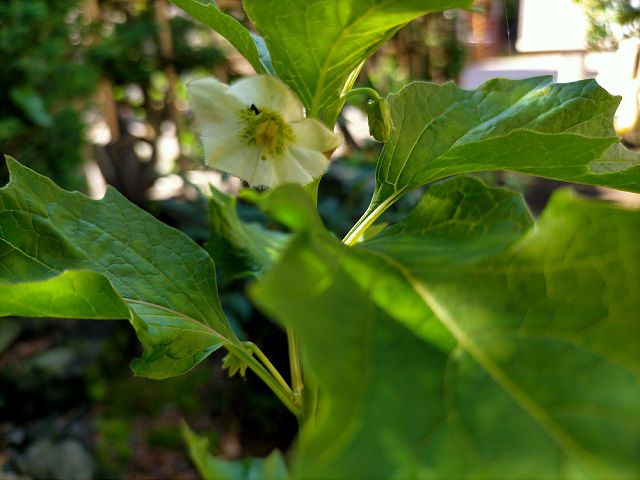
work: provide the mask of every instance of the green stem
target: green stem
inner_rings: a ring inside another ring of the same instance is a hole
[[[381,100],[379,93],[375,89],[367,87],[359,87],[350,90],[342,94],[341,98],[347,99],[359,95],[365,95],[377,101]]]
[[[307,191],[309,194],[315,206],[316,204],[317,206],[318,194],[319,186],[322,176],[320,176],[312,182],[307,185],[304,187]]]
[[[289,355],[291,376],[292,388],[295,402],[300,400],[304,386],[303,381],[301,366],[299,355],[299,348],[296,335],[291,327],[286,327],[286,331],[288,339]]]
[[[231,344],[226,347],[243,360],[252,371],[266,384],[283,403],[298,419],[302,418],[302,407],[294,401],[291,391],[288,387],[286,388],[278,381],[274,377],[266,368],[253,357],[253,350],[248,351],[244,347]]]
[[[288,394],[292,396],[293,392],[285,380],[275,367],[257,345],[252,342],[243,342],[249,349],[252,353],[256,355],[263,365],[269,372],[273,377]]]
[[[347,234],[342,241],[346,245],[350,246],[356,243],[358,240],[373,223],[393,204],[400,194],[400,192],[398,192],[373,209],[371,205],[358,221]]]

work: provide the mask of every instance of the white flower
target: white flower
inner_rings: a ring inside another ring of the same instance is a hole
[[[324,173],[329,165],[328,155],[340,144],[341,139],[317,120],[304,117],[302,107],[297,97],[282,81],[270,76],[255,76],[238,81],[230,86],[211,78],[198,79],[188,84],[192,107],[199,121],[206,162],[209,166],[237,176],[254,186],[273,186],[284,183],[307,184]]]

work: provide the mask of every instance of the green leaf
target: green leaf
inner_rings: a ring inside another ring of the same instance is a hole
[[[237,20],[219,9],[214,0],[169,0],[174,4],[224,37],[244,56],[258,73],[273,73],[268,51],[262,38],[250,32]]]
[[[640,381],[640,296],[640,213],[578,197],[566,190],[555,195],[535,227],[519,195],[487,187],[475,179],[461,177],[432,186],[414,213],[372,240],[350,248],[340,244],[314,222],[306,223],[276,266],[261,279],[251,293],[264,311],[296,331],[300,339],[305,371],[318,382],[321,393],[315,422],[301,433],[292,466],[294,478],[609,478],[637,478],[640,473]],[[297,208],[299,197],[288,188],[271,193],[280,200],[263,203],[282,218],[282,209]]]
[[[251,276],[258,276],[276,260],[288,241],[289,236],[281,232],[269,230],[257,223],[249,223],[241,220],[237,211],[236,198],[225,195],[211,187],[210,210],[211,236],[206,248],[212,256],[219,271],[226,280],[231,280]]]
[[[59,275],[45,280],[31,282],[9,283],[0,282],[0,316],[8,316],[13,315],[29,317],[42,317],[108,319],[125,319],[130,317],[129,309],[105,276],[91,271],[65,271]],[[2,267],[7,265],[0,260]],[[0,241],[0,245],[5,242]]]
[[[215,458],[209,452],[209,442],[206,438],[199,436],[189,429],[187,424],[183,423],[181,428],[183,437],[189,449],[189,454],[199,473],[204,480],[285,480],[288,475],[286,465],[282,456],[279,451],[275,450],[266,458],[252,458],[235,461],[226,461]]]
[[[237,341],[224,316],[217,295],[214,264],[206,253],[182,233],[163,224],[130,203],[113,189],[109,188],[103,201],[93,201],[78,193],[65,192],[48,179],[7,158],[11,181],[0,192],[0,315],[57,316],[79,318],[125,318],[130,320],[145,348],[143,356],[133,364],[135,373],[153,378],[164,378],[186,372],[222,345],[235,345]]]
[[[507,189],[487,188],[482,182],[464,176],[455,178],[429,188],[416,207],[403,221],[388,228],[373,238],[367,245],[378,245],[380,240],[391,240],[393,245],[399,246],[404,245],[410,246],[422,243],[421,248],[425,246],[423,241],[425,236],[433,241],[437,256],[444,262],[455,261],[468,257],[473,258],[477,255],[488,255],[520,238],[523,232],[533,226],[533,220],[529,211],[519,195]]]
[[[367,215],[384,210],[403,194],[422,185],[456,174],[492,170],[505,170],[565,181],[611,187],[640,193],[640,155],[628,151],[620,144],[613,128],[613,116],[620,98],[611,96],[593,80],[564,84],[552,84],[549,76],[513,81],[502,79],[491,80],[474,91],[463,90],[451,83],[440,85],[419,82],[411,84],[390,99],[394,130],[390,141],[385,145],[377,166],[375,192]]]
[[[473,2],[469,0],[291,0],[287,1],[271,0],[244,0],[245,9],[266,41],[275,71],[298,94],[311,116],[318,117],[330,108],[337,116],[335,102],[339,103],[340,94],[351,87],[366,59],[400,28],[411,20],[427,13],[452,8],[470,8]]]

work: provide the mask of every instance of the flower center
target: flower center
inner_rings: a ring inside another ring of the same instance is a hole
[[[295,135],[291,127],[280,114],[266,109],[260,109],[252,104],[248,109],[244,109],[239,112],[239,117],[240,121],[244,126],[242,133],[242,138],[250,145],[256,145],[261,147],[261,159],[266,160],[269,158],[281,158],[284,154],[287,147],[295,141]]]

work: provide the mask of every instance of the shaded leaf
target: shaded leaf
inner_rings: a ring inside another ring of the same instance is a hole
[[[293,461],[293,475],[299,478],[637,478],[640,473],[640,383],[640,296],[640,213],[580,198],[566,191],[556,194],[535,227],[519,195],[486,187],[477,180],[462,177],[433,186],[420,206],[404,221],[371,240],[350,248],[336,241],[315,222],[306,222],[280,261],[253,289],[254,298],[271,316],[296,330],[302,345],[305,371],[317,381],[322,392],[314,427],[303,430]],[[270,194],[280,199],[262,203],[279,217],[289,216],[278,210],[297,208],[300,195],[287,186]]]
[[[218,459],[211,455],[209,451],[209,442],[206,438],[199,436],[189,429],[187,424],[183,423],[181,428],[183,437],[189,449],[189,454],[199,473],[204,480],[285,480],[288,475],[286,466],[283,458],[279,451],[275,450],[265,458],[252,458],[234,461],[229,461]]]
[[[174,4],[224,37],[244,56],[258,73],[272,72],[268,51],[265,46],[262,38],[250,32],[236,19],[220,10],[214,0],[169,0]]]
[[[211,228],[211,236],[207,245],[207,249],[214,259],[218,269],[226,280],[258,275],[276,259],[288,240],[288,235],[281,232],[268,230],[259,224],[245,222],[240,219],[236,206],[237,198],[227,196],[211,187],[211,196],[209,204],[209,209]]]

